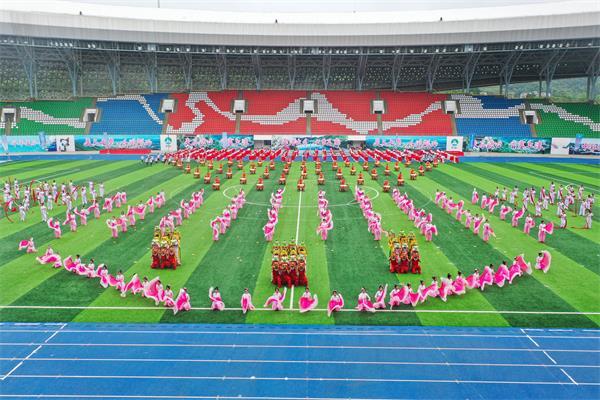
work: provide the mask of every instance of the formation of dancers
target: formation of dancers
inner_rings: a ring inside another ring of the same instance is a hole
[[[185,287],[181,288],[176,298],[169,284],[165,288],[158,276],[150,281],[146,276],[141,280],[136,273],[127,283],[121,269],[114,276],[110,274],[106,265],[100,264],[96,267],[95,263],[92,257],[87,264],[83,262],[78,254],[74,260],[71,255],[62,260],[60,255],[54,252],[50,245],[44,254],[36,258],[40,264],[50,264],[55,268],[59,268],[64,267],[64,269],[74,274],[88,278],[98,278],[101,286],[106,289],[113,286],[120,293],[121,297],[126,297],[127,293],[135,295],[139,294],[143,297],[154,300],[155,305],[163,304],[166,307],[172,309],[175,315],[181,311],[187,311],[191,309],[191,304],[190,297]]]
[[[379,213],[375,213],[373,209],[372,203],[370,199],[366,194],[360,187],[356,186],[355,189],[355,200],[359,205],[362,211],[364,218],[367,220],[369,232],[374,236],[374,240],[379,241],[384,231],[382,227],[381,216]]]
[[[278,215],[282,205],[283,198],[284,188],[278,188],[275,192],[271,194],[270,202],[271,208],[267,210],[268,221],[263,227],[263,231],[266,242],[272,242],[275,231],[276,226],[279,220]]]
[[[323,241],[327,241],[329,231],[333,230],[333,220],[331,211],[328,207],[329,203],[325,196],[325,192],[321,190],[318,193],[318,213],[321,220],[317,229],[317,233]]]
[[[474,235],[479,235],[480,231],[482,232],[482,238],[484,242],[488,242],[491,237],[496,237],[495,233],[485,215],[477,213],[473,214],[464,208],[465,204],[464,200],[454,201],[452,197],[448,197],[445,192],[436,190],[434,202],[437,205],[449,214],[456,210],[455,220],[462,224],[462,216],[465,215],[465,220],[464,225],[466,229],[471,229]],[[488,206],[491,214],[498,203],[496,201]]]
[[[126,212],[121,212],[120,216],[113,216],[106,220],[106,224],[111,233],[112,238],[114,239],[118,238],[120,232],[124,233],[128,231],[128,226],[135,227],[136,225],[136,216],[141,220],[145,220],[146,212],[153,213],[156,208],[160,208],[166,203],[166,197],[164,192],[158,192],[155,196],[151,195],[146,201],[147,202],[140,201],[138,205],[134,206],[129,205]],[[164,230],[168,224],[163,216],[161,220],[161,224]],[[112,202],[107,209],[112,211]]]
[[[433,217],[431,213],[427,213],[423,208],[418,211],[413,202],[409,197],[407,193],[401,194],[398,189],[394,188],[392,192],[392,197],[397,206],[406,214],[411,221],[414,221],[415,226],[423,236],[425,236],[426,241],[432,241],[434,235],[438,236],[438,231],[436,226],[433,222]]]
[[[232,220],[236,220],[239,210],[243,208],[246,202],[246,195],[243,189],[240,189],[237,195],[232,198],[230,203],[222,212],[222,213],[209,222],[212,232],[213,241],[218,241],[220,236],[221,235],[225,234],[230,227]]]
[[[271,275],[271,283],[278,287],[307,286],[308,282],[306,271],[307,266],[306,262],[307,252],[306,248],[304,244],[299,244],[292,241],[288,243],[282,243],[276,242],[272,248]]]

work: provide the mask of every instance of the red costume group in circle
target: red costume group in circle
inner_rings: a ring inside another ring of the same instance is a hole
[[[180,264],[180,241],[179,232],[176,231],[172,232],[166,232],[165,235],[161,235],[160,229],[156,228],[154,237],[152,243],[152,257],[151,268],[156,269],[176,269]]]
[[[308,286],[308,282],[306,274],[306,249],[303,244],[299,245],[293,243],[285,244],[279,244],[277,241],[272,250],[272,283],[278,287],[287,286],[285,287],[300,286]]]
[[[390,266],[390,272],[395,273],[406,273],[421,274],[421,270],[420,255],[416,240],[414,233],[407,235],[401,233],[397,235],[390,233],[388,243],[390,250],[389,256]]]

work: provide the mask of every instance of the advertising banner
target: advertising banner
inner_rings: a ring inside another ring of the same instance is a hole
[[[434,136],[430,137],[416,136],[366,136],[366,144],[368,148],[376,148],[380,149],[384,148],[393,149],[424,150],[446,150],[448,146],[447,143],[447,137],[443,136]],[[460,148],[461,149],[456,151],[462,151],[462,138],[457,136],[458,137],[451,137],[452,139],[457,138],[461,138],[458,142],[451,144]]]
[[[461,136],[451,136],[446,138],[446,151],[453,152],[462,152],[463,150],[463,137]]]
[[[241,149],[252,148],[254,144],[253,136],[245,135],[230,135],[225,134],[221,135],[204,135],[182,136],[178,136],[178,149],[194,149],[198,148],[211,149]]]
[[[600,155],[600,139],[584,138],[552,138],[552,154],[591,155]]]
[[[177,140],[177,136],[175,135],[161,135],[160,138],[160,148],[161,152],[163,152],[168,153],[177,151],[178,145]]]
[[[132,149],[139,150],[143,149],[160,150],[160,135],[77,135],[75,138],[75,147],[77,151],[96,151],[110,149]]]
[[[35,136],[3,136],[0,142],[3,153],[32,152],[43,152],[56,151],[56,142],[54,136],[47,136],[43,133]]]
[[[503,137],[481,136],[472,136],[470,141],[468,142],[466,151],[473,152],[488,152],[511,153],[542,154],[550,153],[551,142],[551,138],[521,138]]]
[[[295,148],[301,151],[310,150],[319,150],[334,149],[347,148],[350,146],[350,142],[347,136],[295,136],[291,135],[279,136],[275,135],[271,137],[271,149],[286,148]]]

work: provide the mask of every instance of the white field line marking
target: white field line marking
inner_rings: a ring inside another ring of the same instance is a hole
[[[301,210],[302,196],[303,192],[301,190],[299,194],[299,199],[297,217],[297,221],[295,239],[295,243],[297,246],[298,242],[299,235],[300,221]]]
[[[546,351],[543,351],[543,352],[555,365],[555,367],[557,363],[556,362]]]
[[[62,324],[60,328],[55,331],[53,331],[52,335],[47,338],[44,342],[44,343],[38,345],[36,349],[35,349],[28,355],[24,358],[12,369],[5,375],[0,378],[0,381],[4,381],[6,378],[10,377],[12,373],[16,371],[19,367],[39,350],[60,332],[67,324],[65,323],[66,324]]]
[[[31,378],[38,379],[42,378],[57,379],[99,379],[122,380],[198,380],[239,381],[284,381],[307,382],[315,381],[320,382],[355,382],[378,383],[453,383],[476,384],[502,384],[525,385],[564,385],[570,383],[550,381],[512,381],[490,380],[467,380],[445,379],[395,379],[355,378],[295,377],[276,377],[234,376],[168,376],[142,375],[136,376],[120,375],[45,375],[13,375],[13,378]],[[578,383],[572,380],[572,385],[600,386],[600,382]]]
[[[385,361],[362,361],[312,360],[266,360],[262,359],[258,360],[244,359],[146,359],[124,358],[53,358],[30,358],[29,361],[68,362],[117,362],[150,363],[162,363],[166,362],[179,363],[237,363],[296,364],[331,364],[335,365],[339,364],[346,365],[395,365],[418,366],[473,366],[496,367],[530,367],[535,368],[544,367],[567,368],[600,368],[600,365],[563,365],[504,363],[473,363],[451,362],[407,362]],[[0,358],[1,361],[12,360],[19,360],[19,358]]]
[[[291,289],[290,300],[289,310],[293,310],[294,291],[294,286],[295,288],[294,284]]]
[[[215,334],[222,335],[279,335],[284,336],[288,335],[313,336],[381,336],[404,337],[422,337],[426,335],[428,337],[467,337],[490,338],[523,338],[523,335],[501,334],[464,334],[436,333],[425,330],[414,333],[399,333],[380,331],[370,331],[366,330],[361,332],[351,331],[312,331],[308,330],[304,331],[223,331],[201,330],[187,331],[165,330],[155,330],[151,329],[145,330],[120,330],[101,329],[97,330],[81,329],[64,329],[62,333],[96,333],[100,334],[108,333],[131,334],[190,334],[211,335]],[[574,339],[599,340],[600,336],[566,336],[544,335],[531,335],[532,338],[558,339]],[[0,329],[0,333],[37,333],[54,332],[41,329]]]
[[[36,394],[36,396],[19,394],[0,394],[0,398],[29,398],[33,397],[38,398],[62,398],[89,399],[103,399],[107,398],[114,399],[114,398],[121,399],[215,399],[215,396],[204,396],[188,395],[184,396],[170,395],[111,395],[67,394]],[[230,397],[226,396],[218,396],[218,399],[227,400],[238,400],[242,399],[253,400],[306,400],[306,397],[272,397],[274,396],[265,397],[249,396],[251,397],[241,396]],[[396,397],[394,398],[352,398],[355,400],[404,400],[400,398]],[[325,398],[317,397],[310,397],[314,400],[346,400],[346,398],[337,398],[329,397]]]
[[[387,309],[376,311],[379,313],[412,313],[416,312],[423,313],[452,313],[475,314],[526,314],[557,315],[600,315],[599,311],[579,311],[575,312],[565,311],[523,311],[475,310],[436,310],[414,309],[396,309],[392,310]],[[144,310],[165,311],[165,308],[157,307],[147,307],[99,306],[49,306],[5,305],[0,305],[0,309],[62,309],[117,310]],[[210,311],[211,307],[192,307],[191,310],[204,311]],[[241,311],[242,309],[238,307],[233,307],[220,311]],[[253,311],[273,311],[269,308],[257,308]],[[342,309],[341,312],[360,312],[354,309]],[[310,311],[313,312],[317,311],[326,312],[328,309],[318,308]]]
[[[578,384],[566,371],[562,368],[559,369],[569,378],[569,379],[573,384],[578,385]]]
[[[533,342],[534,345],[539,348],[540,347],[538,343],[533,339],[522,329],[521,328],[522,333],[532,342]]]
[[[230,344],[186,344],[164,343],[67,343],[63,342],[59,343],[50,343],[46,344],[40,343],[0,342],[0,346],[25,346],[38,345],[62,347],[149,347],[172,348],[228,348],[271,349],[275,348],[280,349],[328,349],[335,350],[339,349],[378,350],[433,350],[440,351],[444,350],[449,351],[501,351],[524,352],[542,352],[544,349],[504,348],[483,348],[461,347],[419,347],[397,346],[338,346],[316,345],[270,345],[240,344],[236,343]],[[599,349],[545,349],[553,352],[576,353],[600,353]]]

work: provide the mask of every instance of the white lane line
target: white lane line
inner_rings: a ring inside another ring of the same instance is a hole
[[[294,284],[291,289],[290,300],[289,310],[293,310],[294,291],[294,286],[295,288]]]
[[[533,342],[534,345],[539,348],[540,347],[538,343],[532,338],[522,329],[521,328],[522,333],[532,342]]]
[[[373,365],[414,366],[471,366],[494,367],[526,367],[537,368],[541,367],[556,368],[584,368],[599,369],[600,365],[558,365],[538,364],[516,363],[478,363],[456,362],[434,362],[400,361],[362,361],[346,360],[342,361],[336,360],[269,360],[261,359],[257,360],[251,359],[200,359],[144,358],[139,359],[135,358],[71,358],[53,357],[49,358],[45,357],[39,358],[29,358],[29,361],[52,362],[104,362],[143,363],[220,363],[230,364],[232,363],[269,364],[297,364],[334,365]],[[0,358],[1,361],[12,360],[19,360],[19,358]]]
[[[566,371],[562,368],[559,369],[569,378],[569,379],[573,384],[578,385],[578,384]],[[599,383],[598,385],[600,385]]]
[[[146,347],[169,348],[225,348],[274,349],[317,349],[346,350],[350,349],[357,350],[434,350],[438,351],[442,350],[451,351],[488,351],[501,352],[505,351],[518,352],[542,352],[544,349],[506,348],[489,348],[455,347],[389,346],[357,346],[309,345],[269,345],[247,344],[231,343],[233,344],[202,344],[156,343],[72,343],[60,342],[62,343],[55,343],[41,344],[45,346],[68,347]],[[552,352],[577,353],[600,353],[600,350],[596,349],[545,349]],[[39,343],[0,342],[0,346],[24,346],[39,345]]]
[[[543,352],[553,363],[556,366],[557,363],[556,362],[545,350]],[[600,367],[599,365],[598,367]]]
[[[131,376],[127,375],[59,375],[41,374],[39,375],[13,375],[13,378],[31,378],[38,379],[42,378],[57,379],[98,379],[121,380],[204,380],[208,381],[212,380],[223,381],[286,381],[309,382],[313,381],[322,382],[338,382],[393,383],[453,383],[476,384],[502,384],[525,385],[564,385],[569,383],[557,381],[513,381],[491,380],[468,380],[446,379],[408,379],[364,378],[350,378],[344,377],[338,378],[316,377],[267,377],[245,376],[190,376],[148,375]],[[600,382],[592,382],[578,383],[571,379],[573,385],[600,386]]]
[[[0,398],[33,398],[57,398],[94,399],[103,399],[108,398],[113,399],[117,398],[118,399],[215,399],[215,396],[206,396],[188,395],[184,396],[170,395],[96,395],[84,394],[36,394],[36,396],[19,394],[0,394]],[[224,400],[238,400],[242,399],[253,400],[306,400],[306,397],[275,397],[271,396],[267,397],[253,396],[248,397],[243,395],[232,397],[220,395],[216,398]],[[393,398],[352,398],[355,400],[402,400],[401,398],[395,397]],[[347,400],[347,398],[329,397],[325,398],[319,397],[311,397],[312,400]]]
[[[210,335],[233,335],[237,336],[244,335],[280,335],[285,336],[289,335],[293,336],[297,335],[302,336],[376,336],[407,337],[422,337],[425,335],[429,337],[449,337],[504,338],[523,338],[523,335],[501,334],[467,334],[437,333],[425,330],[427,329],[413,333],[401,333],[381,331],[370,331],[366,330],[361,332],[340,330],[332,331],[315,331],[311,330],[301,331],[274,331],[270,330],[256,331],[239,331],[235,330],[231,331],[205,330],[184,331],[160,329],[136,330],[120,330],[101,329],[97,330],[83,329],[75,329],[64,329],[60,331],[63,333],[90,333],[103,334],[108,333],[131,334],[146,334],[151,335],[155,334]],[[600,340],[600,336],[565,336],[543,335],[529,335],[533,338],[546,339],[567,339]],[[41,329],[0,329],[0,333],[48,333],[53,331]]]
[[[51,336],[48,337],[43,343],[38,345],[36,349],[35,349],[28,355],[24,358],[12,369],[6,374],[1,377],[0,381],[4,381],[5,379],[9,377],[26,361],[31,357],[46,344],[59,333],[59,331],[63,329],[67,324],[62,324],[60,328],[53,332]]]
[[[527,315],[531,314],[544,315],[600,315],[600,311],[579,311],[575,312],[565,311],[510,311],[488,310],[434,310],[418,309],[398,309],[390,310],[388,309],[376,311],[380,313],[448,313],[453,314],[457,313],[470,314],[520,314]],[[16,305],[0,305],[0,309],[61,309],[104,310],[130,310],[159,311],[164,312],[166,308],[158,307],[150,307],[102,306],[38,306]],[[192,307],[191,311],[210,311],[211,307]],[[220,312],[233,311],[241,311],[242,309],[238,307],[230,307]],[[310,311],[313,312],[327,312],[326,308],[318,308]],[[272,311],[272,308],[256,308],[255,311]],[[341,312],[361,312],[354,309],[342,309]]]

